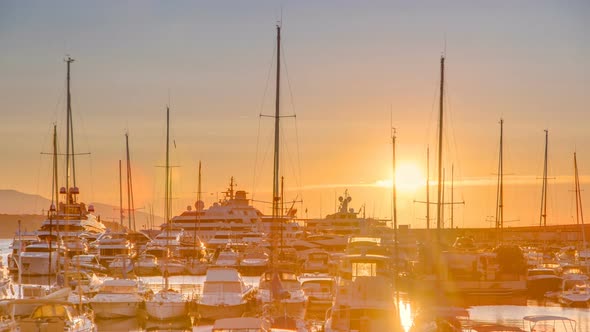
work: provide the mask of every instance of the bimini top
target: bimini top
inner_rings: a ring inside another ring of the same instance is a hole
[[[563,320],[568,321],[573,321],[575,320],[566,317],[549,315],[530,315],[532,316],[527,316],[523,317],[523,320],[532,322],[551,321],[559,321]]]

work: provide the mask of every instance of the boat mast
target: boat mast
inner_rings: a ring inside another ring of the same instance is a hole
[[[396,301],[396,312],[398,321],[400,316],[399,307],[398,271],[399,263],[398,240],[398,231],[397,208],[397,198],[396,175],[396,129],[392,127],[391,129],[392,145],[392,215],[394,231],[394,247],[395,269],[395,276],[394,280]]]
[[[429,168],[429,146],[427,146],[427,165],[426,170],[427,168],[426,175],[426,223],[427,229],[430,229],[430,209],[429,180],[429,173],[430,175]]]
[[[120,225],[123,230],[123,220],[124,216],[123,211],[123,207],[122,188],[122,162],[123,161],[119,160],[119,192],[120,200],[119,198],[120,207],[119,205],[120,219]]]
[[[576,204],[576,220],[579,225],[581,220],[582,237],[583,245],[583,250],[587,249],[586,248],[585,226],[584,224],[581,194],[579,176],[578,172],[577,159],[576,153],[574,151],[574,158],[575,178],[575,182]],[[586,266],[587,271],[588,273],[588,264]]]
[[[56,126],[54,123],[53,140],[53,161],[52,192],[52,199],[48,215],[50,224],[49,231],[49,253],[48,276],[48,285],[52,284],[51,283],[52,267],[52,253],[53,231],[53,220],[56,215],[56,203],[58,199],[58,194],[57,169],[57,139]],[[58,226],[59,228],[59,221]]]
[[[280,143],[279,139],[280,119],[280,50],[281,52],[280,38],[281,26],[277,23],[277,54],[276,77],[275,108],[274,148],[273,179],[273,219],[271,228],[272,238],[272,248],[275,250],[278,242],[276,228],[281,226],[276,226],[282,221],[278,220],[280,213],[279,180],[279,153]]]
[[[67,213],[67,205],[70,204],[70,190],[69,186],[70,174],[70,140],[71,136],[70,132],[71,128],[71,103],[70,80],[70,64],[75,60],[68,56],[65,60],[67,64],[67,105],[66,128],[66,170],[65,174],[66,180],[66,215]]]
[[[454,221],[454,220],[455,214],[454,216],[455,208],[453,202],[456,202],[453,200],[453,196],[455,187],[455,164],[451,164],[451,211],[451,229],[455,228]]]
[[[503,210],[504,206],[503,201],[504,200],[503,193],[503,126],[504,120],[500,118],[500,145],[498,165],[497,195],[496,218],[496,229],[499,235],[499,239],[502,240],[502,235],[504,220],[504,215]]]
[[[195,205],[195,213],[196,219],[195,217],[194,237],[193,250],[196,255],[196,251],[197,243],[198,233],[200,233],[200,211],[202,210],[201,193],[201,161],[199,161],[198,170],[198,178],[197,197],[197,201]]]
[[[547,212],[547,196],[548,162],[548,130],[544,130],[545,132],[545,140],[544,161],[544,165],[542,183],[541,211],[540,214],[539,226],[547,226],[546,222]]]
[[[438,182],[437,205],[437,233],[438,241],[440,244],[440,236],[442,209],[442,167],[443,145],[443,123],[444,119],[443,114],[444,83],[444,65],[445,57],[441,55],[440,64],[440,81],[439,104],[439,117],[438,140]]]
[[[168,274],[169,254],[169,244],[170,222],[169,218],[170,206],[170,183],[169,149],[169,107],[167,107],[166,120],[166,151],[165,170],[166,174],[165,179],[165,212],[166,228],[168,233],[166,237],[166,263],[164,273],[165,285],[165,289],[169,288]]]
[[[131,169],[131,164],[129,146],[129,139],[128,133],[125,134],[126,144],[126,150],[127,172],[127,186],[128,220],[128,226],[130,230],[136,231],[135,216],[135,212],[133,194],[132,178]],[[132,227],[133,224],[133,229]]]

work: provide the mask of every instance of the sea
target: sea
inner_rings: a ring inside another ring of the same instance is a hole
[[[528,326],[524,324],[523,317],[531,315],[549,315],[566,317],[575,320],[577,324],[577,331],[583,332],[590,331],[590,308],[570,308],[562,307],[557,303],[542,299],[532,299],[524,296],[512,297],[488,297],[463,298],[452,305],[466,309],[469,315],[469,325],[474,325],[487,323],[518,327],[528,331]],[[135,318],[123,319],[96,320],[98,331],[191,331],[193,326],[197,326],[201,323],[190,317],[182,320],[165,322],[151,321],[144,315]],[[399,308],[402,325],[405,331],[409,332],[415,318],[422,308],[438,304],[430,302],[426,305],[423,301],[409,298],[402,293],[399,297]],[[174,276],[169,278],[170,285],[180,291],[194,294],[200,292],[204,281],[204,276]],[[325,320],[323,312],[308,313],[307,318],[311,331],[321,331],[321,323]],[[0,239],[0,255],[5,264],[12,239]],[[155,289],[163,285],[162,277],[142,277],[143,281]],[[245,282],[256,287],[258,283],[258,277],[243,277]],[[555,332],[566,331],[561,326],[557,326]],[[38,283],[46,283],[46,278]]]

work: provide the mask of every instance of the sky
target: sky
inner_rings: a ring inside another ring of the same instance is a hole
[[[351,205],[369,216],[391,219],[392,126],[396,128],[396,164],[398,168],[398,223],[424,228],[425,206],[414,200],[425,200],[426,152],[430,147],[431,200],[435,200],[440,56],[445,55],[445,110],[443,136],[443,162],[445,170],[445,200],[450,201],[451,169],[453,169],[453,200],[466,202],[454,208],[454,227],[488,227],[495,214],[500,118],[504,118],[505,225],[536,225],[539,221],[545,128],[549,131],[548,224],[573,223],[573,154],[576,150],[583,189],[590,184],[590,115],[587,98],[590,79],[590,3],[586,1],[504,1],[411,1],[125,1],[0,1],[0,154],[0,188],[51,197],[51,158],[40,153],[51,151],[52,124],[58,125],[60,152],[65,148],[66,54],[76,59],[72,66],[72,104],[76,151],[92,153],[76,157],[77,181],[83,201],[119,204],[118,159],[125,159],[125,132],[129,133],[136,206],[164,214],[164,166],[166,106],[171,107],[171,161],[173,168],[173,213],[179,214],[196,200],[198,161],[202,162],[203,199],[207,206],[221,197],[233,175],[240,190],[246,190],[261,210],[268,213],[272,187],[273,119],[259,115],[273,115],[275,98],[276,23],[282,21],[281,77],[281,170],[285,183],[285,202],[295,201],[301,218],[319,217],[334,211],[336,198],[347,190],[353,198]],[[66,168],[60,160],[60,183]],[[444,225],[451,225],[447,208]],[[590,200],[582,191],[586,206]]]

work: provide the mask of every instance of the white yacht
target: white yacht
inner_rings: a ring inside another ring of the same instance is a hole
[[[30,317],[19,320],[19,331],[23,332],[42,331],[89,332],[96,332],[97,328],[93,320],[94,318],[91,312],[84,312],[80,313],[68,302],[47,300],[43,301],[37,300],[38,305],[30,316]],[[24,301],[32,301],[30,300],[21,300]]]
[[[209,320],[213,320],[221,318],[240,317],[247,309],[248,302],[252,295],[253,287],[245,284],[237,270],[233,268],[215,268],[208,268],[204,283],[202,295],[198,301],[197,306],[197,311],[201,319]]]
[[[93,244],[97,248],[99,261],[106,266],[118,256],[123,255],[130,257],[134,257],[135,253],[135,247],[127,238],[127,233],[123,232],[115,232],[107,231],[98,238]]]
[[[102,318],[136,317],[139,308],[145,299],[140,294],[140,286],[137,281],[128,279],[105,280],[99,291],[89,302],[97,317]]]
[[[305,314],[306,297],[296,273],[290,270],[282,269],[273,269],[262,274],[260,278],[259,287],[257,298],[262,304],[269,304],[276,301],[280,304],[275,314],[278,316],[286,316],[297,319],[302,319]]]
[[[63,252],[63,248],[58,243],[52,242],[39,242],[28,245],[25,249],[25,251],[20,254],[20,260],[22,265],[21,274],[24,275],[50,275],[57,273],[60,260],[59,257]]]
[[[167,320],[180,318],[188,315],[189,302],[187,297],[178,291],[168,288],[164,288],[155,294],[145,302],[145,308],[149,317],[159,320]]]
[[[215,261],[215,266],[220,267],[232,267],[236,268],[239,264],[240,255],[235,250],[228,246],[221,251],[220,252],[216,260]]]
[[[108,269],[111,275],[125,278],[133,272],[134,268],[134,262],[129,256],[125,255],[118,255],[113,261],[109,263]]]
[[[18,262],[20,253],[23,252],[28,245],[39,242],[40,240],[36,233],[32,232],[22,232],[20,233],[16,233],[10,246],[11,253],[7,257],[8,268],[10,272],[18,272]]]
[[[268,269],[270,261],[270,257],[269,253],[267,249],[261,247],[255,246],[256,247],[249,248],[245,250],[239,263],[239,268],[242,275],[247,275],[249,276],[254,275],[258,276],[266,270]]]
[[[185,229],[185,232],[195,233],[203,241],[207,243],[216,233],[219,229],[225,229],[235,234],[254,232],[260,232],[263,214],[257,209],[250,205],[245,191],[235,190],[234,178],[232,176],[229,189],[224,193],[225,197],[205,210],[203,201],[197,201],[195,210],[188,209],[179,215],[172,218],[170,222],[172,227]],[[163,225],[163,230],[167,226]]]
[[[141,254],[137,259],[134,265],[134,271],[136,275],[141,276],[148,276],[160,274],[158,259],[156,256],[148,254]]]
[[[310,219],[305,221],[307,231],[311,233],[328,234],[342,235],[363,234],[368,233],[372,227],[383,226],[383,222],[378,220],[359,216],[359,212],[355,212],[354,208],[349,208],[349,204],[353,198],[348,194],[348,190],[345,190],[344,196],[339,196],[339,208],[335,213],[327,215],[325,218],[319,219]]]
[[[583,275],[571,275],[564,279],[563,280],[561,291],[558,293],[557,298],[559,303],[565,306],[572,306],[587,307],[590,302],[590,282],[587,276]]]

